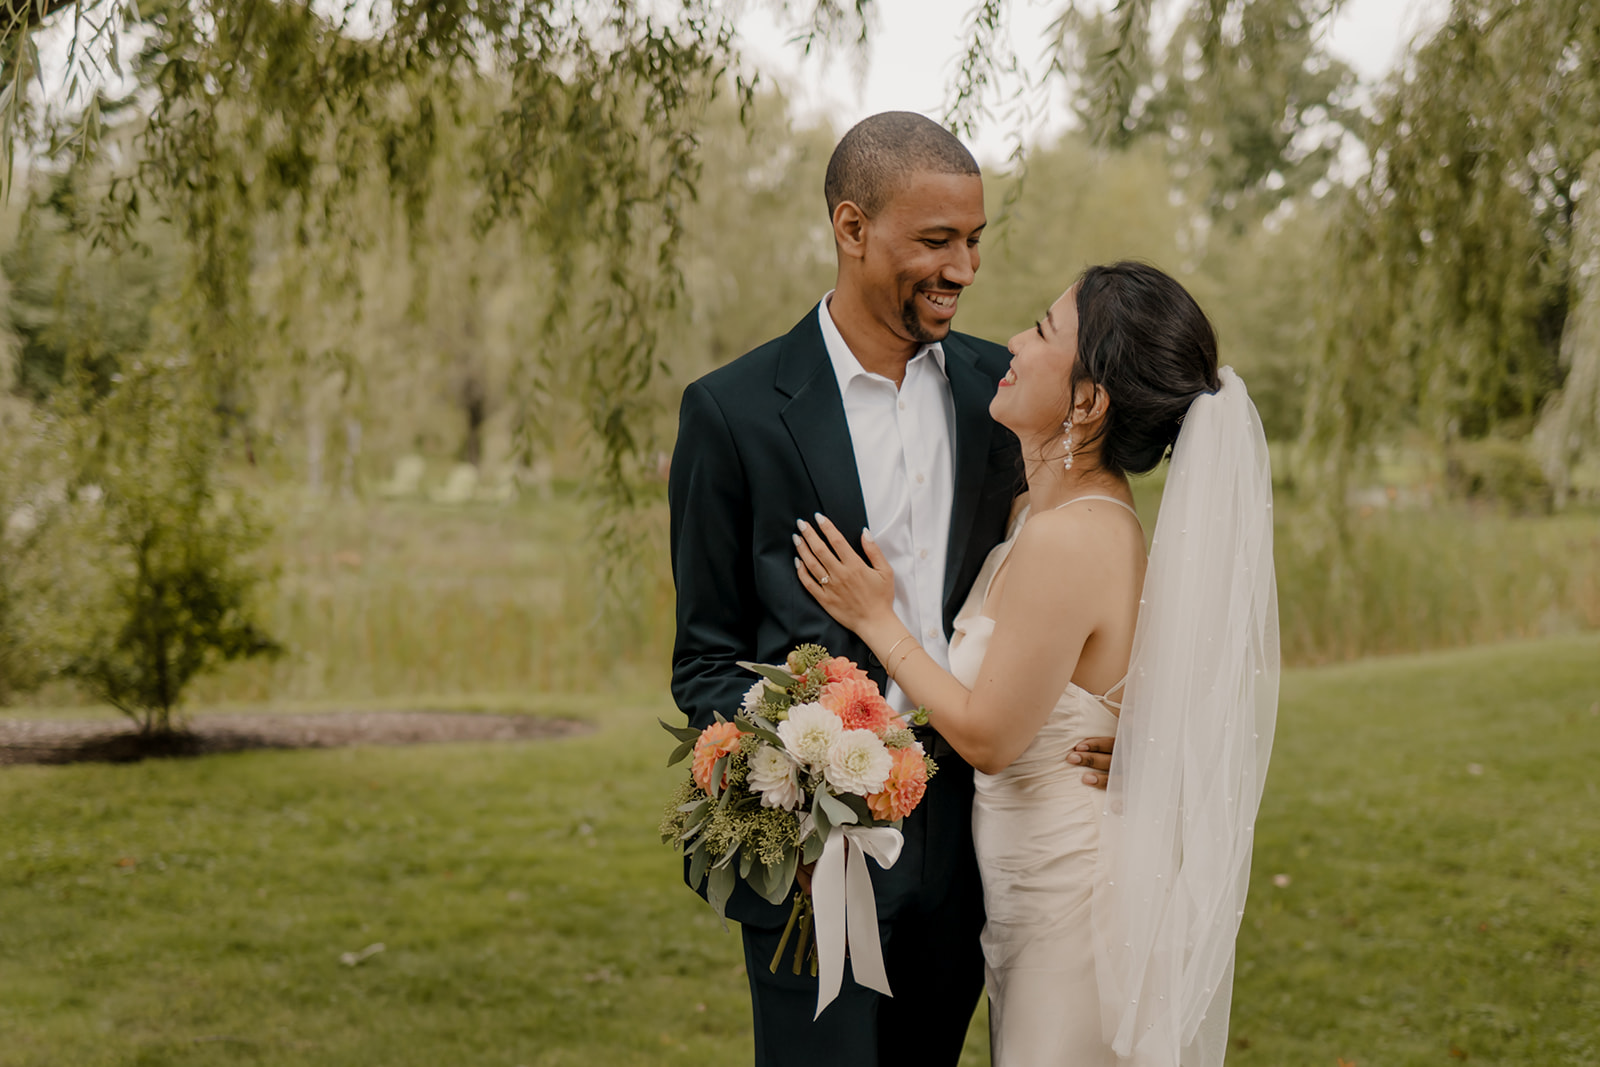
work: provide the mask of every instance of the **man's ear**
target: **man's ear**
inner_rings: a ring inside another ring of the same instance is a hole
[[[833,212],[832,223],[836,244],[841,255],[857,259],[864,258],[865,253],[867,217],[854,202],[846,200],[840,203]]]

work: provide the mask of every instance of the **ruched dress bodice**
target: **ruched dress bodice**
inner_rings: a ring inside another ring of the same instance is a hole
[[[1099,698],[1070,683],[1023,755],[998,774],[975,773],[973,828],[987,916],[982,938],[990,1006],[992,1053],[996,1067],[1114,1067],[1117,1060],[1101,1037],[1099,1000],[1090,927],[1090,905],[1098,855],[1099,819],[1104,793],[1082,781],[1083,769],[1067,762],[1067,754],[1085,738],[1115,736],[1118,718]],[[976,683],[995,624],[982,610],[989,589],[1027,516],[1025,510],[1015,521],[1006,541],[993,550],[955,622],[950,649],[951,673],[969,689]]]

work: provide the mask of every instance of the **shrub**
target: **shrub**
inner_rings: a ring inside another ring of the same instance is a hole
[[[1541,465],[1521,443],[1503,438],[1488,438],[1480,440],[1455,443],[1446,455],[1446,484],[1453,496],[1464,499],[1492,502],[1505,508],[1514,514],[1548,514],[1553,506],[1553,491]]]
[[[73,551],[62,567],[78,604],[66,641],[71,650],[63,673],[135,720],[144,733],[171,733],[173,712],[192,678],[222,662],[279,652],[279,647],[257,624],[255,599],[266,577],[249,559],[266,534],[242,494],[225,492],[217,483],[221,444],[217,419],[196,380],[200,376],[180,359],[154,360],[134,360],[108,397],[83,418],[81,477],[72,494]]]

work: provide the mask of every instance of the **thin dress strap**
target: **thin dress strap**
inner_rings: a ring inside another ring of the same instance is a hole
[[[1105,694],[1097,696],[1090,694],[1106,706],[1120,712],[1123,706],[1122,701],[1112,700],[1110,694],[1121,689],[1125,689],[1129,676],[1125,675],[1122,680],[1106,690]]]
[[[1130,512],[1138,520],[1137,510],[1122,501],[1113,497],[1104,495],[1086,495],[1075,497],[1051,510],[1058,510],[1083,501],[1104,501],[1112,503]]]

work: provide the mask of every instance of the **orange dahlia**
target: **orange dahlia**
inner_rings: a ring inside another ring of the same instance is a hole
[[[904,818],[919,804],[925,793],[927,781],[927,769],[923,754],[914,747],[892,750],[894,764],[882,791],[867,796],[866,801],[874,817],[881,820],[890,821]]]
[[[838,716],[846,729],[867,729],[881,737],[890,727],[899,724],[898,718],[872,681],[867,678],[842,677],[823,686],[818,702]]]
[[[828,683],[833,683],[848,680],[853,680],[865,682],[870,680],[868,674],[852,661],[844,657],[835,656],[823,661],[818,665],[823,669]]]
[[[738,750],[742,732],[731,722],[715,723],[703,730],[693,749],[692,778],[697,786],[708,794],[711,790],[712,771],[717,760]],[[719,788],[726,784],[726,769],[721,782]]]

